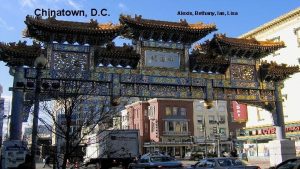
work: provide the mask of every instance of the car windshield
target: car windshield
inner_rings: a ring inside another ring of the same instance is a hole
[[[237,159],[219,159],[217,160],[219,164],[219,165],[223,167],[228,166],[240,166],[244,164],[239,160]]]
[[[150,160],[152,162],[163,162],[172,161],[173,159],[169,157],[151,157]]]

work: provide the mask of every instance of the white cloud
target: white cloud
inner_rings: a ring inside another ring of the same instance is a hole
[[[3,28],[9,31],[11,31],[15,29],[14,27],[8,25],[6,21],[1,18],[0,19],[0,28]]]
[[[81,7],[81,5],[77,3],[72,0],[68,0],[68,5],[69,5],[75,9],[79,10]]]
[[[123,3],[119,3],[118,6],[119,7],[121,11],[127,11],[128,9],[128,7]]]

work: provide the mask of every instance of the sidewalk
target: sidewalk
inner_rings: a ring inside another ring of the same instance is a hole
[[[37,162],[36,165],[36,169],[50,169],[50,167],[49,166],[45,166],[45,168],[42,167],[44,166],[43,162]],[[51,164],[51,169],[52,169],[52,165]]]
[[[44,166],[43,162],[37,162],[36,165],[36,169],[51,169],[53,168],[53,164],[50,164],[51,167],[50,167],[46,165],[45,168],[42,167]],[[90,167],[78,167],[81,169],[95,169],[96,167],[92,165],[88,166]]]

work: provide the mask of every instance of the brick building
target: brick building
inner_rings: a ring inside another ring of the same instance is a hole
[[[193,121],[193,100],[181,100],[159,99],[152,99],[147,101],[142,101],[136,102],[130,105],[126,106],[128,113],[128,117],[129,129],[139,129],[140,131],[141,142],[143,146],[143,153],[158,150],[165,152],[173,156],[179,157],[183,157],[186,152],[191,148],[192,144],[192,137],[194,132]]]

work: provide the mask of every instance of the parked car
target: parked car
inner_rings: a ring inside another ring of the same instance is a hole
[[[196,160],[197,161],[204,158],[205,155],[204,152],[197,152],[193,151],[191,152],[187,152],[185,155],[184,159],[189,160]]]
[[[183,164],[175,159],[166,155],[161,154],[157,153],[153,154],[149,153],[144,155],[135,163],[131,163],[129,166],[129,169],[145,169],[166,168],[179,169],[183,169]]]
[[[201,160],[195,164],[190,167],[187,168],[190,169],[227,169],[260,169],[260,167],[258,166],[249,166],[240,160],[236,158],[232,157],[221,157],[219,158],[209,158]]]
[[[276,166],[271,167],[268,169],[298,169],[300,166],[300,158],[298,157],[294,158],[292,158],[282,162]]]

